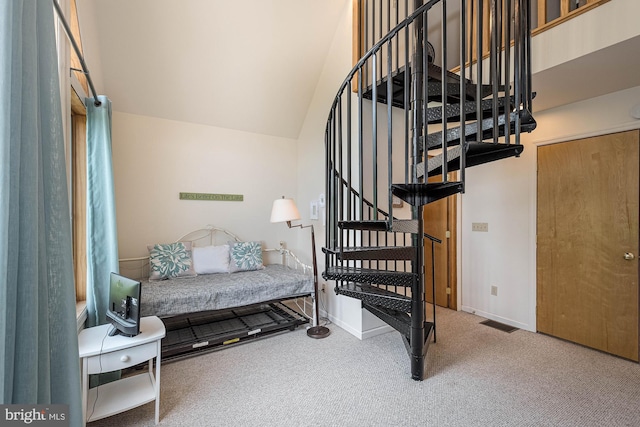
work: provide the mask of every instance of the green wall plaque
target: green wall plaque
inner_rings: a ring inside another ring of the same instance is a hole
[[[228,201],[243,202],[243,195],[231,194],[223,194],[201,193],[197,193],[179,192],[179,199],[184,200],[214,201]]]

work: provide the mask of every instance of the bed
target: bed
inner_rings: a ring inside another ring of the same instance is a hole
[[[142,284],[140,307],[141,316],[159,316],[165,324],[167,333],[162,345],[162,360],[179,358],[217,349],[294,329],[309,322],[315,301],[312,267],[303,263],[280,242],[280,248],[263,248],[259,241],[246,242],[228,230],[209,225],[201,229],[188,233],[172,243],[148,245],[149,256],[120,259],[120,274],[140,280]],[[225,266],[225,256],[230,266]],[[181,269],[173,268],[180,264]]]

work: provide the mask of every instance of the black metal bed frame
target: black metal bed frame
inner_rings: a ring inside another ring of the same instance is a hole
[[[294,330],[300,326],[309,323],[309,319],[287,303],[288,299],[234,308],[186,314],[162,319],[166,329],[166,336],[162,342],[162,362],[172,361],[230,347],[285,332]]]

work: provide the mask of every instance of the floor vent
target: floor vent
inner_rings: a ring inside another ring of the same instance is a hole
[[[491,320],[487,320],[480,322],[480,323],[505,332],[510,333],[514,331],[520,329],[515,327],[498,322]]]

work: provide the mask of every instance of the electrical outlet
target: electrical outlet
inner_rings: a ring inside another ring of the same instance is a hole
[[[478,223],[474,222],[473,224],[472,222],[472,231],[483,232],[488,232],[488,223],[482,222],[484,223]]]
[[[498,294],[498,287],[496,286],[491,286],[491,295],[493,296],[497,296]]]

